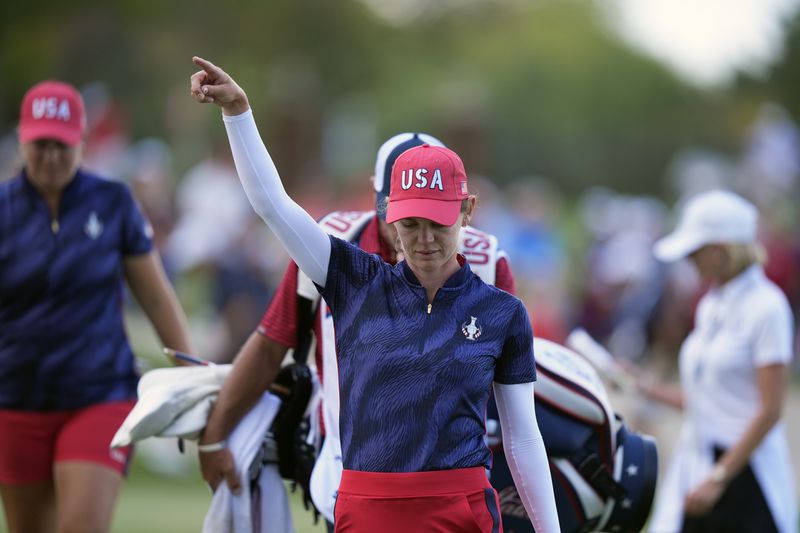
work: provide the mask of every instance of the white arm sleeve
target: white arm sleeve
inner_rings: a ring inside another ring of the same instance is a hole
[[[534,406],[534,383],[524,383],[508,385],[494,383],[495,396],[501,425],[504,450],[516,488],[533,526],[538,533],[558,533],[560,529],[548,461],[545,448],[536,418]]]
[[[277,170],[258,132],[251,109],[239,115],[223,117],[238,174],[249,201],[258,215],[263,219],[280,240],[291,257],[302,271],[319,286],[325,287],[331,250],[330,239],[326,232],[319,227],[313,218],[287,195]]]

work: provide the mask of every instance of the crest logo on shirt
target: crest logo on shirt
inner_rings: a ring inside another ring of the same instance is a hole
[[[473,316],[470,317],[470,321],[468,324],[466,321],[462,323],[461,328],[462,332],[468,340],[474,341],[480,336],[482,332],[482,328],[477,324],[477,318]]]
[[[97,212],[92,211],[84,227],[85,232],[91,239],[95,240],[102,234],[103,230],[103,225],[96,213]]]

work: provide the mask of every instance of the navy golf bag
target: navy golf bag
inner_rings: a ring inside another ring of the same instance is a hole
[[[597,531],[639,532],[645,524],[652,504],[658,468],[656,447],[653,437],[638,434],[628,429],[620,417],[612,411],[603,384],[592,366],[578,354],[560,345],[541,339],[535,339],[534,346],[538,377],[535,388],[536,415],[547,451],[561,530],[566,533]],[[489,442],[494,454],[491,481],[499,495],[504,531],[516,533],[534,531],[513,483],[503,451],[496,407],[490,402],[487,425]]]

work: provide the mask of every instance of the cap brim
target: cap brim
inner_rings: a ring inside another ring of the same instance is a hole
[[[458,216],[461,211],[461,200],[439,200],[410,198],[410,199],[390,201],[388,207],[386,214],[386,222],[391,223],[406,218],[418,217],[427,219],[444,226],[451,226],[456,223]]]
[[[684,232],[676,231],[662,238],[655,243],[653,247],[653,251],[656,258],[664,262],[670,262],[679,260],[685,258],[699,249],[707,243],[702,235],[695,234],[691,234]]]
[[[52,139],[63,143],[70,146],[78,145],[81,141],[82,137],[82,132],[68,125],[61,126],[57,124],[49,123],[20,129],[19,136],[19,142],[22,144],[43,139]]]

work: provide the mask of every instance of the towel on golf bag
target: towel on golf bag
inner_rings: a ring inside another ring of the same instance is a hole
[[[316,524],[319,514],[310,496],[310,479],[320,444],[319,419],[320,415],[321,389],[317,375],[303,363],[293,362],[282,367],[270,388],[271,392],[281,400],[280,407],[267,433],[266,446],[276,448],[278,472],[283,479],[290,481],[292,491],[300,489],[304,508],[312,512]]]
[[[248,468],[254,460],[263,441],[263,436],[277,413],[280,403],[276,397],[265,392],[256,404],[242,419],[228,438],[228,445],[239,469],[241,480],[241,490],[239,494],[234,495],[225,482],[220,483],[215,492],[204,520],[202,533],[290,533],[294,531],[291,512],[288,498],[276,465],[263,465],[259,468],[256,480],[248,482]]]

